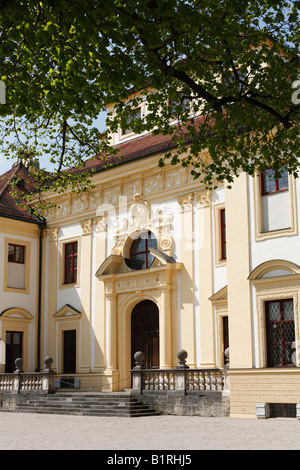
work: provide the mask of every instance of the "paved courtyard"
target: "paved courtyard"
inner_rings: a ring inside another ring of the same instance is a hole
[[[12,413],[0,412],[0,450],[141,450],[166,450],[170,451],[185,450],[300,450],[300,420],[294,419],[271,419],[267,420],[170,416],[147,417],[143,418],[92,417]]]

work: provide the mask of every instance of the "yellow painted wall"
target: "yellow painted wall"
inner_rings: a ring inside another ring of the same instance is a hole
[[[300,400],[300,376],[299,372],[296,368],[274,369],[252,369],[230,370],[230,417],[256,418],[256,414],[255,405],[259,403],[290,403],[297,404]]]
[[[0,318],[0,337],[5,343],[6,331],[19,331],[23,333],[23,355],[24,367],[28,368],[35,369],[36,365],[38,312],[38,260],[39,240],[40,230],[38,225],[4,217],[0,217],[0,239],[2,246],[4,259],[1,259],[2,273],[0,291],[0,313],[4,313]],[[7,254],[8,243],[19,244],[25,246],[25,288],[21,289],[11,288],[7,287],[7,273],[8,269]],[[2,363],[0,372],[4,372],[6,366]]]
[[[226,240],[227,244],[227,265],[228,289],[229,342],[230,356],[230,367],[235,368],[251,368],[253,364],[252,337],[252,326],[250,296],[250,286],[248,278],[250,271],[249,248],[249,225],[248,202],[248,182],[246,174],[241,174],[235,181],[231,189],[226,189],[225,195],[226,217],[227,236]]]

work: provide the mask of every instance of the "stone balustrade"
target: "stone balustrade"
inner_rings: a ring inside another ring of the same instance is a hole
[[[51,368],[53,361],[52,357],[46,357],[44,361],[45,369],[40,372],[23,372],[23,361],[19,358],[15,360],[16,370],[12,373],[8,373],[0,374],[0,392],[18,393],[27,391],[38,392],[49,394],[54,393],[54,372]]]
[[[180,364],[174,369],[144,369],[144,354],[139,350],[134,356],[136,363],[135,367],[131,370],[132,376],[132,389],[140,393],[144,391],[175,391],[185,393],[192,391],[224,391],[229,389],[227,369],[190,369],[186,364],[187,352],[181,349],[177,355]]]

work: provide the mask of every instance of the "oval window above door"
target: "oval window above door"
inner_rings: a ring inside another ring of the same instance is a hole
[[[129,267],[136,270],[146,269],[150,267],[156,258],[150,252],[149,248],[157,249],[157,241],[155,237],[152,232],[148,231],[143,233],[139,236],[133,240],[130,250],[130,257],[128,261]]]

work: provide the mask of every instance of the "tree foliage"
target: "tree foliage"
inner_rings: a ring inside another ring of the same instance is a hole
[[[192,173],[208,185],[226,180],[230,182],[241,170],[253,175],[256,171],[271,167],[278,170],[283,165],[294,174],[298,172],[300,147],[299,126],[299,44],[300,40],[299,1],[251,0],[172,0],[110,1],[84,0],[28,1],[15,0],[0,3],[0,28],[1,79],[6,83],[6,105],[0,105],[2,152],[11,156],[23,151],[49,155],[49,160],[56,163],[56,170],[50,174],[39,170],[40,185],[45,189],[63,190],[68,184],[74,190],[87,189],[90,177],[82,170],[85,159],[110,151],[108,136],[131,117],[131,128],[138,133],[145,131],[172,135],[178,145],[176,151],[165,155],[160,162],[161,166],[168,157],[175,164],[189,165]],[[108,116],[106,134],[101,136],[92,124],[107,103],[114,103],[114,113]],[[134,111],[142,100],[147,100],[147,113],[139,119],[134,119]],[[72,167],[79,169],[71,174],[65,170]],[[210,160],[201,156],[208,151]]]

